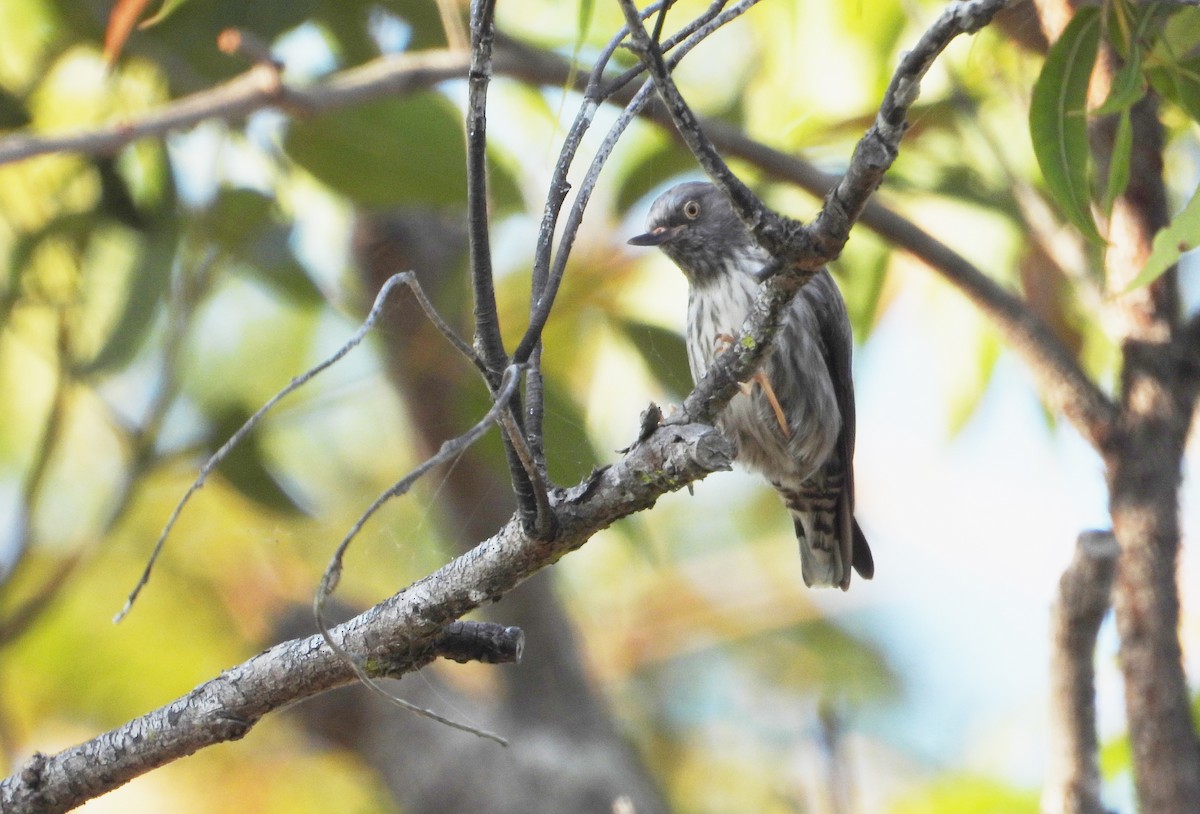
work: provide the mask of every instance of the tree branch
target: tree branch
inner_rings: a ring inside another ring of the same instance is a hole
[[[120,121],[99,128],[46,136],[17,133],[0,138],[0,165],[50,153],[112,154],[139,138],[158,137],[210,120],[237,121],[256,111],[272,107],[311,115],[393,94],[398,95],[430,87],[438,82],[464,77],[468,63],[468,56],[445,51],[431,51],[380,59],[336,74],[323,81],[304,87],[282,84],[273,68],[258,64],[245,73],[213,89],[199,92],[146,113],[133,121]]]
[[[1054,409],[1059,410],[1096,449],[1103,449],[1110,436],[1117,408],[1086,374],[1050,327],[1016,295],[1005,289],[966,258],[875,198],[870,198],[861,212],[861,223],[892,244],[911,252],[958,290],[990,319],[1012,348],[1021,356],[1037,378],[1043,396]],[[700,119],[701,128],[721,151],[749,162],[775,178],[790,181],[816,196],[825,196],[838,185],[838,177],[824,172],[801,158],[786,154],[753,140],[725,121]],[[502,52],[513,52],[517,63],[525,66],[520,78],[547,84],[560,84],[568,75],[568,65],[561,58],[509,41]],[[665,108],[656,104],[638,108],[638,114],[660,125],[682,140]],[[611,85],[625,87],[610,98],[614,101],[631,102],[636,92],[615,80]]]
[[[49,756],[37,752],[17,773],[0,782],[0,810],[14,814],[50,814],[67,811],[157,767],[211,745],[244,737],[266,713],[356,680],[351,665],[337,656],[316,635],[279,644],[202,684],[183,697],[82,744]],[[413,623],[411,606],[395,605],[387,608],[379,606],[334,629],[343,646],[370,654],[373,675],[393,677],[419,668],[441,656],[460,661],[475,657],[492,664],[519,660],[524,641],[520,630],[490,623],[458,622],[438,628]],[[424,633],[404,639],[404,633],[419,627]]]
[[[467,120],[468,222],[471,277],[475,300],[475,343],[487,369],[489,385],[495,389],[508,362],[501,335],[494,289],[490,245],[487,187],[486,123],[487,92],[492,73],[495,0],[473,0],[471,10],[471,33],[472,45],[468,81]]]
[[[724,188],[736,210],[761,244],[783,264],[806,272],[798,275],[773,275],[765,284],[739,339],[729,352],[722,354],[683,405],[685,420],[711,420],[737,390],[739,384],[753,372],[778,328],[779,315],[796,291],[814,271],[837,257],[848,238],[851,225],[861,216],[895,156],[905,129],[907,111],[918,97],[921,79],[952,38],[981,29],[1005,4],[1003,0],[973,0],[951,4],[902,60],[889,85],[875,123],[858,144],[846,173],[830,192],[819,215],[809,227],[771,213],[727,168],[675,86],[656,46],[638,20],[631,0],[620,1],[639,54],[651,75],[677,132],[716,183]],[[1045,380],[1086,429],[1090,438],[1105,439],[1112,410],[1045,325],[1024,306],[966,263],[954,263],[955,278],[1024,346]],[[1066,394],[1058,372],[1069,372]]]
[[[732,448],[710,425],[663,426],[612,465],[601,468],[579,484],[554,494],[554,507],[562,525],[554,540],[533,539],[516,517],[480,545],[354,619],[329,631],[332,638],[373,676],[395,676],[417,669],[439,655],[436,646],[446,626],[480,605],[498,597],[621,518],[648,508],[662,495],[719,470],[731,468]],[[225,672],[172,703],[80,745],[51,756],[36,755],[21,771],[0,782],[0,809],[17,814],[62,812],[166,763],[214,743],[242,738],[268,712],[354,680],[353,665],[333,653],[319,635],[280,644]]]
[[[468,74],[467,126],[467,185],[469,257],[474,298],[475,344],[485,364],[489,388],[496,393],[509,360],[503,344],[495,295],[490,240],[490,222],[487,191],[487,93],[493,69],[493,48],[495,37],[495,0],[474,0],[471,4],[471,59]],[[503,442],[512,486],[523,521],[530,528],[543,535],[553,531],[554,517],[546,513],[548,507],[539,467],[524,459],[515,445],[525,443],[520,393],[514,393],[507,407],[508,414],[516,424],[516,434],[505,432]]]
[[[1079,535],[1074,558],[1060,579],[1059,595],[1052,612],[1052,647],[1050,677],[1051,748],[1047,784],[1042,806],[1043,814],[1108,814],[1101,802],[1096,723],[1094,657],[1096,638],[1102,621],[1108,610],[1119,550],[1115,537],[1109,531],[1088,531]]]

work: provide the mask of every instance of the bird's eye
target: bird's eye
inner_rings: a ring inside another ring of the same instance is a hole
[[[698,202],[694,201],[688,201],[683,206],[682,211],[687,218],[694,220],[700,215],[701,208]]]

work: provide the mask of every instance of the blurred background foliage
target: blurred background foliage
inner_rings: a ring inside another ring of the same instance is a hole
[[[440,438],[461,432],[487,405],[468,367],[410,322],[396,325],[284,403],[215,475],[184,514],[139,606],[120,627],[110,623],[196,468],[253,409],[348,337],[374,292],[351,236],[394,210],[440,220],[421,232],[444,250],[462,244],[464,83],[447,82],[433,90],[308,116],[265,110],[232,124],[213,122],[103,156],[49,155],[0,166],[0,741],[5,765],[82,740],[165,702],[278,638],[279,619],[309,601],[327,557],[361,510]],[[1036,811],[1038,779],[919,746],[896,730],[940,724],[896,713],[924,689],[907,653],[884,644],[890,607],[860,581],[848,597],[816,597],[802,588],[789,527],[771,492],[747,477],[725,476],[617,525],[556,567],[557,591],[577,628],[586,675],[679,812],[893,811],[897,814]],[[167,1],[156,24],[133,33],[113,66],[101,56],[110,3],[93,0],[6,0],[0,6],[0,128],[52,133],[129,119],[245,72],[248,61],[215,48],[219,31],[236,25],[271,44],[288,80],[303,83],[386,54],[447,47],[434,0]],[[888,202],[1027,298],[1101,381],[1110,386],[1116,360],[1085,282],[1088,251],[1064,229],[1041,188],[1026,123],[1030,90],[1041,66],[1036,19],[1019,14],[953,47],[929,78],[904,149],[885,186]],[[664,259],[625,248],[654,192],[694,170],[691,159],[657,128],[639,123],[619,145],[594,198],[544,341],[551,475],[568,485],[630,442],[647,401],[675,402],[689,386],[681,339],[686,284]],[[766,2],[704,44],[676,73],[696,110],[836,171],[870,121],[898,55],[942,4],[931,1],[792,2]],[[311,736],[297,717],[272,716],[243,741],[205,750],[91,805],[94,810],[391,811],[398,805],[361,755]],[[928,336],[937,356],[918,361],[937,389],[908,396],[939,425],[946,445],[976,417],[1005,355],[995,333],[955,294],[862,228],[834,267],[865,350],[889,316]],[[527,322],[529,267],[547,179],[577,97],[500,77],[494,84],[489,119],[498,296],[506,338],[513,342]],[[459,547],[440,475],[382,512],[352,549],[339,597],[366,607],[444,562]],[[577,4],[527,0],[499,4],[501,31],[586,65],[621,23],[615,3],[583,4],[591,19],[581,32]],[[431,293],[451,322],[469,331],[470,304],[460,253],[444,251]],[[1168,176],[1184,192],[1197,167],[1195,124],[1169,110]],[[807,218],[820,202],[742,162],[736,168],[778,209]],[[881,581],[903,556],[872,517],[871,496],[889,489],[860,465],[863,512],[879,551]],[[430,667],[465,695],[486,701],[498,692],[492,666]],[[1129,772],[1118,738],[1105,754],[1110,780]],[[412,365],[447,377],[437,405]],[[466,497],[504,509],[511,496],[494,487]],[[469,463],[503,472],[497,443]],[[687,19],[705,4],[686,0],[670,19]],[[1012,658],[1041,659],[1043,645]],[[426,256],[402,245],[398,257]]]

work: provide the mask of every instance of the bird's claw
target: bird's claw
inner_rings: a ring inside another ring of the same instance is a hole
[[[750,381],[758,384],[771,407],[778,423],[785,438],[790,438],[791,432],[784,412],[764,371],[757,371]],[[748,388],[750,384],[742,384],[743,388]]]
[[[748,396],[752,393],[754,384],[758,384],[771,407],[777,421],[785,438],[790,438],[791,432],[784,412],[765,372],[760,370],[753,375],[749,381],[739,383],[740,390],[743,394]],[[718,355],[725,352],[736,343],[736,338],[728,333],[718,333],[716,336],[715,351]]]

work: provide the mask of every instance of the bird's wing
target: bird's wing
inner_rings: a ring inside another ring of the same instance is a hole
[[[873,576],[874,566],[869,546],[854,517],[854,457],[856,422],[852,361],[853,336],[844,301],[828,270],[822,270],[800,293],[806,298],[817,323],[823,354],[841,418],[841,426],[836,446],[836,454],[841,463],[842,483],[839,517],[841,545],[845,570],[842,588],[848,587],[850,563],[865,579]]]
[[[852,332],[843,299],[828,271],[823,270],[801,291],[816,319],[823,354],[841,419],[841,427],[837,444],[837,451],[844,465],[846,489],[850,498],[850,507],[853,511],[853,457],[856,430],[854,388],[852,376]]]

